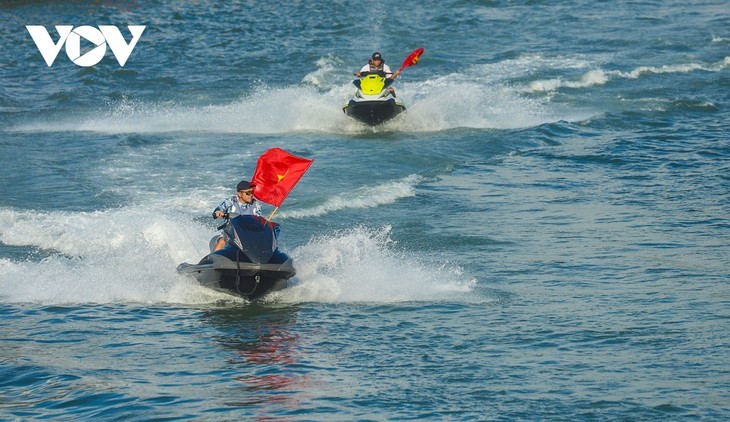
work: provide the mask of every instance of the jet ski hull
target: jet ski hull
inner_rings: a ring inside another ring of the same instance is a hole
[[[386,100],[362,100],[364,101],[351,100],[342,108],[345,114],[361,122],[370,126],[376,126],[386,122],[392,119],[405,110],[405,106],[401,103],[397,103],[393,97]]]
[[[182,263],[177,268],[178,273],[191,275],[203,286],[239,296],[251,300],[255,300],[271,292],[281,290],[287,287],[289,278],[295,275],[292,259],[282,252],[277,251],[270,262],[266,264],[248,262],[242,254],[238,257],[232,257],[225,250],[221,253],[217,252],[209,254],[197,264]]]

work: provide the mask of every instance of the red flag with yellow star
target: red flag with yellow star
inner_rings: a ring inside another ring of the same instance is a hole
[[[312,164],[314,160],[304,158],[293,155],[279,148],[271,148],[259,157],[254,175],[252,181],[256,186],[254,189],[254,194],[257,199],[263,202],[279,207],[293,188]]]
[[[409,54],[403,62],[402,65],[399,70],[403,71],[402,70],[407,67],[412,66],[417,64],[420,58],[424,51],[424,48],[418,48]]]

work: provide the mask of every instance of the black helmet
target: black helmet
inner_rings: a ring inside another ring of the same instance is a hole
[[[380,53],[378,52],[374,52],[372,55],[371,60],[380,60],[384,62],[384,61]]]

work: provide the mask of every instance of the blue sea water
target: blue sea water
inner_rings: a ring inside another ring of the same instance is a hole
[[[0,420],[248,420],[727,420],[730,416],[730,12],[727,1],[407,1],[371,4],[359,2],[200,2],[3,2],[0,12]],[[203,288],[174,271],[179,262],[199,260],[216,228],[209,212],[254,170],[257,156],[273,146],[316,160],[276,215],[283,228],[280,245],[294,258],[297,274],[289,288],[253,304]],[[24,26],[44,25],[56,41],[55,25],[117,25],[129,41],[128,25],[147,26],[124,68],[110,54],[91,68],[74,65],[62,50],[49,68]],[[394,68],[418,46],[426,49],[418,65],[405,69],[394,85],[408,112],[373,130],[347,118],[340,109],[353,93],[352,75],[377,49]]]

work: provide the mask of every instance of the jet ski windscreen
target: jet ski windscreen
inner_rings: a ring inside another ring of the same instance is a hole
[[[268,263],[277,247],[274,229],[276,223],[269,222],[262,217],[251,215],[240,215],[230,220],[231,227],[236,237],[240,242],[241,249],[252,262],[257,263]]]

